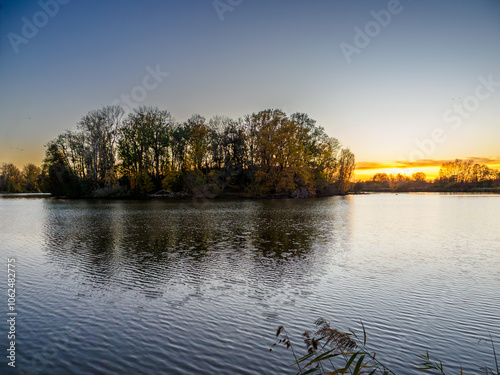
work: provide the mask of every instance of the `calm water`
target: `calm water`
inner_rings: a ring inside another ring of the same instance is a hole
[[[362,318],[368,333],[368,344],[389,367],[401,375],[415,372],[405,364],[414,362],[427,348],[446,364],[462,364],[467,374],[478,373],[478,365],[492,364],[489,345],[477,341],[491,333],[500,347],[500,195],[433,195],[392,194],[339,197],[315,200],[172,202],[79,201],[0,198],[0,252],[2,265],[2,311],[7,314],[6,265],[8,256],[17,258],[17,368],[28,374],[295,374],[291,352],[281,348],[269,352],[277,325],[284,324],[301,352],[303,348],[299,333],[314,328],[314,320],[322,316],[338,328],[359,330]],[[0,346],[4,354],[7,348],[7,322],[2,323]],[[2,354],[0,373],[8,373],[7,360]]]

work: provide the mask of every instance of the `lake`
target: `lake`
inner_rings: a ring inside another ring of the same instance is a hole
[[[456,373],[460,363],[467,374],[478,373],[481,365],[493,366],[490,345],[483,341],[491,333],[500,352],[500,195],[416,194],[374,194],[304,200],[165,201],[112,201],[58,200],[42,198],[0,198],[0,227],[2,270],[2,311],[7,312],[7,258],[16,258],[17,323],[16,364],[20,374],[296,374],[291,352],[282,347],[269,351],[278,325],[285,325],[299,353],[305,353],[300,333],[313,329],[316,318],[323,317],[338,329],[360,331],[362,319],[368,333],[368,346],[377,353],[377,358],[398,374],[417,373],[407,365],[418,362],[417,354],[424,354],[426,349],[444,362],[450,373]],[[2,355],[0,373],[10,374],[6,358]],[[6,334],[1,336],[2,350],[8,349]],[[7,333],[8,324],[4,321],[1,332]]]

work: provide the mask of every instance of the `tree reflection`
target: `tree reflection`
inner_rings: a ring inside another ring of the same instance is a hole
[[[92,288],[121,289],[140,293],[153,298],[163,296],[202,296],[210,290],[229,290],[240,286],[269,289],[280,289],[304,279],[305,285],[323,263],[325,256],[341,238],[339,231],[350,224],[338,211],[347,198],[329,198],[312,200],[206,201],[201,204],[190,201],[110,201],[102,202],[80,201],[48,201],[45,222],[45,246],[48,259],[66,272],[86,279]]]

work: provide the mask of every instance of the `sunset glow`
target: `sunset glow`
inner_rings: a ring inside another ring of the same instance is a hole
[[[398,168],[390,167],[386,168],[368,169],[356,169],[355,172],[354,180],[359,180],[364,181],[372,179],[373,176],[378,173],[382,173],[391,174],[395,175],[400,174],[410,177],[415,173],[422,172],[426,174],[427,179],[435,179],[439,174],[439,166],[432,167],[408,168]]]
[[[385,164],[381,163],[365,163],[361,162],[357,164],[357,168],[355,170],[354,180],[360,180],[362,181],[371,180],[374,175],[378,173],[383,173],[396,175],[401,174],[410,177],[415,173],[422,172],[426,174],[427,180],[433,180],[439,176],[439,170],[441,166],[447,160],[439,160],[433,161],[429,160],[421,163],[415,163],[415,166],[408,166],[402,163],[389,163]],[[465,157],[461,159],[473,159],[475,163],[487,165],[490,168],[500,170],[500,164],[496,161],[490,161],[484,158],[469,158]],[[498,158],[491,158],[490,160],[494,160]]]

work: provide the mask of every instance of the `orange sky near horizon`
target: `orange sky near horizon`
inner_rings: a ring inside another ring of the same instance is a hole
[[[353,181],[359,180],[363,181],[370,180],[377,173],[383,173],[396,175],[399,173],[411,177],[411,175],[418,172],[422,172],[426,174],[428,180],[433,180],[439,176],[439,169],[443,161],[439,161],[441,163],[433,165],[417,166],[410,167],[398,165],[397,163],[389,163],[385,164],[381,163],[376,167],[371,168],[364,165],[376,164],[374,163],[359,163],[360,167],[357,166],[354,172]],[[484,164],[493,169],[500,170],[500,162],[496,161],[491,163],[485,162],[481,163],[480,160],[474,160],[480,164]]]
[[[411,177],[412,174],[419,172],[424,172],[428,179],[434,179],[438,177],[440,166],[429,167],[411,168],[402,168],[394,167],[389,165],[387,168],[365,169],[356,169],[354,172],[353,181],[360,180],[362,181],[371,180],[373,176],[377,173],[383,173],[396,175],[400,173],[401,174]]]

